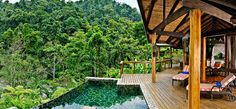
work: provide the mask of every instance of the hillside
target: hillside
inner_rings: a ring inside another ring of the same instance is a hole
[[[114,0],[82,0],[75,2],[66,2],[63,0],[22,0],[14,4],[0,0],[0,73],[0,108],[6,108],[14,106],[21,108],[29,108],[48,101],[58,96],[83,82],[86,76],[119,77],[119,62],[123,60],[148,60],[150,56],[150,48],[147,41],[139,13],[136,10],[125,4],[116,3]]]

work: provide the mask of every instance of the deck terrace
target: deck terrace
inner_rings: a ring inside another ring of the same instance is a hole
[[[142,91],[148,105],[150,109],[187,109],[188,107],[188,101],[186,98],[186,91],[184,86],[176,84],[172,87],[171,81],[174,74],[180,70],[178,69],[168,69],[160,73],[159,71],[157,74],[156,83],[152,83],[151,76],[151,74],[123,74],[123,76],[118,80],[117,85],[140,85],[140,87]],[[201,109],[230,109],[236,106],[236,100],[235,102],[231,102],[221,98],[215,98],[214,100],[210,100],[210,98],[205,97],[201,97]]]

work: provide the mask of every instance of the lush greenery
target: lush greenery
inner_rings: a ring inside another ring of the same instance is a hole
[[[118,3],[113,0],[82,0],[75,2],[65,2],[65,0],[22,0],[13,4],[7,0],[4,2],[0,0],[0,86],[0,108],[7,108],[13,106],[20,108],[29,108],[46,102],[58,96],[76,86],[84,82],[84,77],[89,76],[114,77],[119,77],[119,62],[125,60],[150,60],[151,48],[147,41],[139,13],[138,11],[125,4]],[[138,71],[143,71],[143,66],[138,66]],[[132,66],[127,66],[125,70],[130,71]]]
[[[147,42],[140,17],[138,11],[125,4],[116,3],[114,0],[82,0],[75,2],[65,2],[65,0],[22,0],[14,4],[0,0],[0,56],[0,90],[1,94],[0,101],[0,108],[7,108],[13,106],[20,108],[29,108],[48,101],[58,96],[83,82],[86,76],[94,76],[119,77],[119,62],[123,60],[145,60],[149,59],[150,53],[150,48]]]

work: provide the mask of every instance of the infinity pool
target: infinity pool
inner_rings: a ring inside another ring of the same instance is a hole
[[[132,88],[127,89],[123,88],[121,89],[117,87],[116,82],[88,82],[83,86],[73,90],[64,96],[60,97],[52,102],[45,105],[40,106],[39,108],[43,108],[62,109],[81,109],[86,106],[92,107],[96,107],[96,109],[146,109],[148,108],[140,90],[141,89],[134,88],[132,91]]]

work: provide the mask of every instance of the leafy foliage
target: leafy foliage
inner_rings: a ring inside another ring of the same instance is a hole
[[[76,2],[65,2],[65,0],[21,0],[14,4],[0,0],[0,73],[0,84],[10,85],[1,90],[0,108],[7,108],[14,106],[21,108],[29,108],[48,101],[58,96],[84,82],[85,76],[119,77],[119,62],[126,60],[148,60],[150,57],[150,48],[146,39],[145,34],[139,13],[134,9],[125,4],[118,3],[113,0],[80,0]]]

